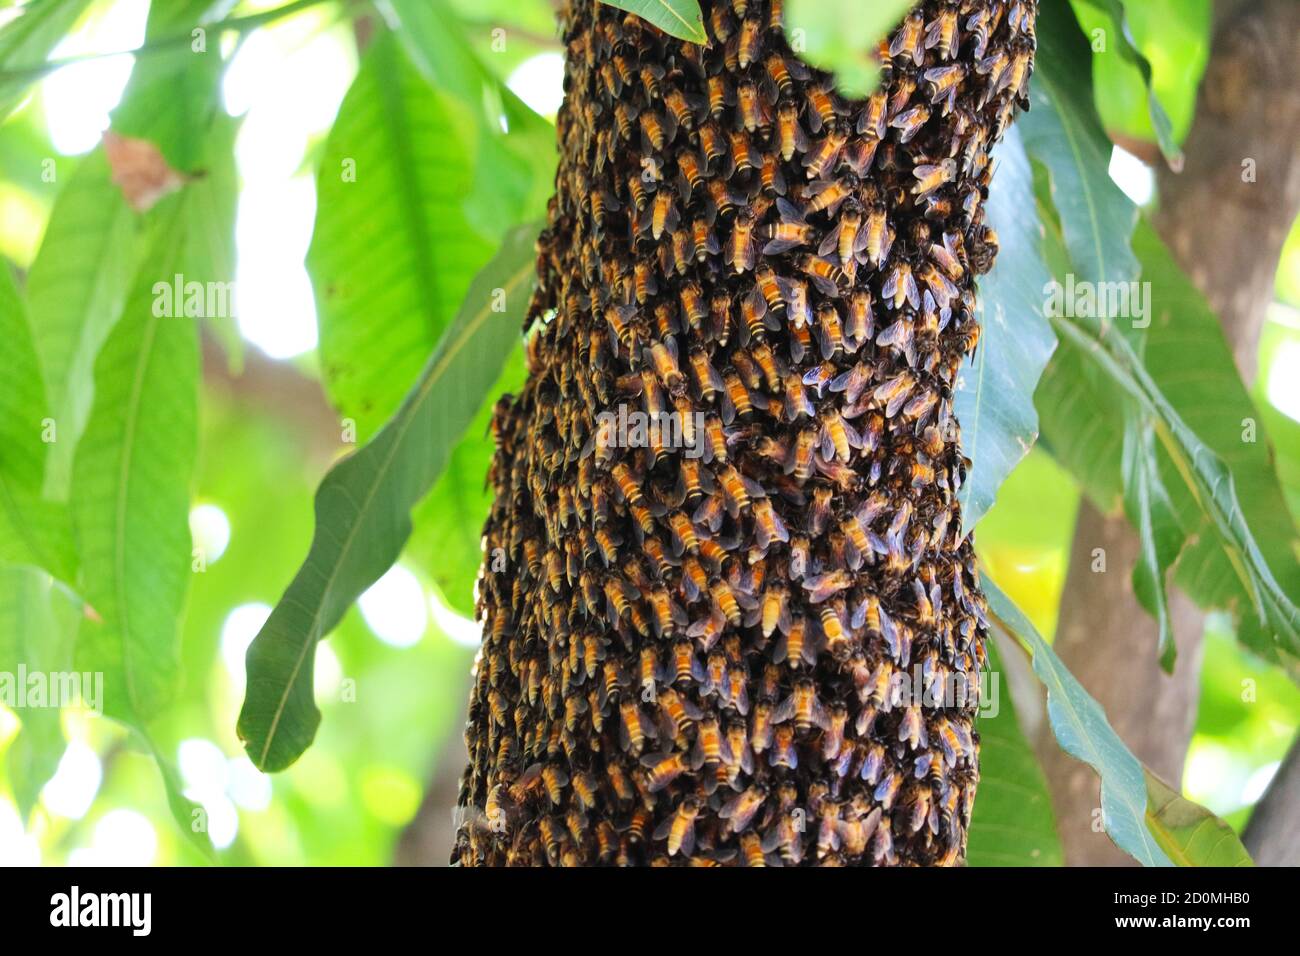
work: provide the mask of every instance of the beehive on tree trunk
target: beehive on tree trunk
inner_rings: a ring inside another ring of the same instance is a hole
[[[703,3],[709,44],[685,44],[597,0],[571,0],[561,15],[567,62],[556,193],[539,247],[527,385],[495,414],[494,506],[487,524],[479,603],[485,634],[471,698],[456,861],[464,865],[657,864],[950,864],[962,861],[978,777],[977,678],[985,664],[983,603],[956,496],[966,469],[951,401],[959,367],[976,345],[975,278],[991,266],[997,243],[982,214],[991,170],[987,153],[1025,99],[1034,53],[1035,0],[926,0],[881,47],[882,85],[867,101],[848,102],[789,48],[778,3],[761,0]]]

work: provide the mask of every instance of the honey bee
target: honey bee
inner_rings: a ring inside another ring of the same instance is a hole
[[[781,216],[780,220],[764,227],[761,234],[767,241],[762,250],[765,254],[777,254],[808,243],[814,235],[814,229],[805,219],[802,213],[784,198],[778,198],[776,204]]]
[[[641,759],[642,766],[646,768],[646,776],[647,790],[651,793],[657,793],[665,789],[675,780],[691,768],[684,752],[676,753],[660,753],[644,755]]]
[[[836,122],[827,128],[826,133],[818,143],[804,154],[803,159],[807,179],[818,179],[833,172],[848,140],[847,132]]]
[[[755,217],[751,209],[742,209],[735,217],[732,236],[728,244],[727,262],[737,274],[753,270],[756,261],[754,235]]]
[[[764,786],[751,786],[722,805],[719,811],[719,817],[727,821],[731,832],[737,834],[744,833],[767,800],[768,792]]]
[[[797,267],[810,278],[817,289],[824,295],[838,298],[841,293],[841,286],[847,283],[847,278],[843,270],[825,258],[806,253],[797,258]]]
[[[635,699],[625,699],[620,704],[620,712],[622,719],[620,730],[620,745],[624,751],[628,751],[635,755],[640,752],[647,738],[656,739],[658,735],[652,724],[646,722]]]
[[[688,796],[680,803],[672,816],[657,827],[653,835],[656,840],[667,838],[667,851],[670,857],[680,853],[689,857],[695,847],[695,821],[704,805],[698,797]]]

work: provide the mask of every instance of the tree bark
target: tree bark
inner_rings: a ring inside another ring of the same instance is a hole
[[[1272,294],[1280,249],[1300,207],[1300,167],[1293,155],[1300,133],[1300,5],[1288,0],[1227,0],[1218,4],[1214,39],[1193,126],[1185,145],[1186,165],[1181,175],[1162,168],[1158,176],[1160,207],[1154,222],[1178,261],[1218,313],[1241,374],[1248,381],[1254,377],[1259,334]],[[1113,726],[1138,757],[1166,781],[1180,782],[1197,709],[1203,618],[1188,598],[1176,590],[1170,597],[1178,660],[1173,676],[1162,673],[1157,662],[1155,621],[1136,602],[1128,576],[1137,558],[1138,540],[1121,516],[1105,516],[1086,502],[1080,508],[1054,648],[1064,662],[1105,709]],[[1114,865],[1132,862],[1093,828],[1094,809],[1100,806],[1098,781],[1092,770],[1062,753],[1046,727],[1038,739],[1069,865]],[[1280,816],[1294,832],[1300,801],[1288,800]],[[1106,573],[1092,573],[1094,548],[1106,549]]]

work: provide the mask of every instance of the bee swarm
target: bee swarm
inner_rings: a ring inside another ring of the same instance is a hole
[[[487,524],[478,609],[485,631],[470,704],[456,861],[463,865],[933,865],[961,863],[979,774],[975,684],[985,661],[986,612],[956,496],[966,469],[951,401],[960,365],[976,346],[975,277],[991,268],[997,240],[984,221],[991,149],[1028,95],[1037,0],[926,0],[881,47],[882,85],[861,103],[838,97],[831,76],[802,64],[783,35],[779,0],[703,2],[709,44],[678,42],[623,11],[589,0],[570,0],[561,16],[567,59],[557,190],[539,246],[527,385],[495,413],[494,505]],[[600,415],[620,409],[677,423],[634,440],[613,437]]]

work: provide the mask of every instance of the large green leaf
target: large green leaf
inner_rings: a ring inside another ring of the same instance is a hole
[[[1117,845],[1144,865],[1173,865],[1146,826],[1147,795],[1143,767],[1110,726],[1100,705],[1086,692],[1015,604],[985,575],[981,582],[992,614],[1007,634],[1017,640],[1029,653],[1033,670],[1047,691],[1048,718],[1056,738],[1066,752],[1093,767],[1101,780],[1101,809],[1106,832]]]
[[[497,242],[514,226],[543,217],[553,189],[556,160],[556,133],[553,125],[535,113],[483,64],[473,49],[456,14],[444,0],[377,0],[377,5],[393,25],[411,59],[433,88],[458,102],[474,122],[476,134],[470,139],[462,129],[462,148],[474,157],[473,187],[464,199],[463,210],[478,233]]]
[[[1148,828],[1166,854],[1180,866],[1236,867],[1253,865],[1251,858],[1231,827],[1206,809],[1184,798],[1148,770],[1145,774],[1148,796],[1147,819]]]
[[[176,196],[160,207],[150,252],[137,275],[120,318],[105,343],[94,366],[94,402],[73,466],[71,497],[81,555],[83,594],[104,624],[88,632],[77,650],[91,666],[106,673],[106,711],[127,722],[146,722],[160,712],[175,693],[178,663],[177,624],[190,574],[189,488],[197,451],[198,334],[194,320],[160,314],[154,283],[170,283],[180,255],[183,197]]]
[[[247,652],[247,691],[237,729],[255,766],[268,771],[286,768],[310,745],[321,718],[312,693],[312,664],[317,641],[334,629],[349,606],[394,563],[411,533],[410,512],[440,473],[452,449],[498,377],[516,339],[529,302],[535,264],[534,243],[537,225],[518,228],[473,282],[460,311],[399,411],[368,445],[334,467],[321,483],[315,501],[316,527],[308,557]]]
[[[1157,451],[1151,424],[1130,413],[1125,431],[1122,466],[1124,477],[1124,506],[1127,517],[1138,533],[1140,548],[1132,576],[1134,594],[1145,609],[1156,619],[1158,627],[1158,648],[1163,668],[1172,673],[1176,653],[1167,596],[1166,575],[1182,548],[1184,539],[1171,503],[1158,473]]]
[[[318,184],[318,214],[307,263],[317,294],[323,376],[331,399],[342,415],[356,419],[360,441],[366,441],[395,410],[433,347],[454,317],[473,276],[491,256],[492,246],[470,229],[461,205],[472,183],[472,159],[460,145],[474,131],[464,119],[458,123],[455,104],[435,92],[409,61],[395,34],[384,34],[370,47],[340,110],[323,156]],[[341,173],[350,161],[356,180]]]
[[[88,417],[93,396],[93,362],[117,318],[138,258],[137,219],[112,181],[102,148],[91,152],[61,191],[53,208],[41,247],[28,275],[27,294],[35,340],[44,371],[50,407],[57,426],[57,440],[51,445],[45,479],[45,490],[53,499],[66,500],[76,446]]]
[[[1145,0],[1141,3],[1122,3],[1118,0],[1070,0],[1083,30],[1093,39],[1093,76],[1096,106],[1107,129],[1122,136],[1156,142],[1172,168],[1181,168],[1182,154],[1178,144],[1190,126],[1195,107],[1197,86],[1208,55],[1211,8],[1210,0]]]
[[[4,120],[23,98],[29,85],[37,78],[25,70],[42,64],[56,45],[71,29],[90,4],[90,0],[32,0],[23,7],[20,15],[0,29],[0,121]]]
[[[1086,352],[1153,422],[1155,433],[1182,482],[1204,513],[1214,540],[1251,605],[1239,610],[1244,620],[1253,613],[1270,644],[1254,647],[1284,664],[1293,675],[1300,677],[1300,611],[1279,583],[1246,522],[1231,472],[1218,455],[1190,428],[1162,392],[1126,338],[1110,329],[1092,329],[1085,320],[1057,317],[1051,319],[1058,334]]]
[[[1140,357],[1153,385],[1195,437],[1226,466],[1231,475],[1243,529],[1253,537],[1263,561],[1293,605],[1300,594],[1300,537],[1291,521],[1275,466],[1273,451],[1258,410],[1243,384],[1217,317],[1148,223],[1140,223],[1133,244],[1143,266],[1142,279],[1149,284],[1152,314]],[[1251,589],[1237,572],[1234,549],[1216,529],[1214,517],[1186,479],[1186,471],[1176,466],[1180,458],[1160,453],[1160,475],[1188,540],[1176,567],[1176,582],[1203,607],[1227,608],[1235,614],[1239,639],[1266,656],[1276,637],[1275,627],[1251,612]]]
[[[1136,278],[1140,267],[1130,245],[1139,210],[1111,179],[1108,172],[1112,146],[1095,114],[1088,84],[1079,81],[1088,71],[1088,49],[1068,8],[1058,3],[1042,8],[1038,27],[1039,47],[1031,90],[1031,110],[1018,120],[1029,157],[1043,164],[1050,174],[1051,193],[1077,280],[1091,282],[1129,282]]]
[[[5,342],[5,368],[0,377],[0,562],[39,565],[67,582],[73,580],[76,559],[66,508],[42,497],[42,483],[48,445],[48,408],[40,366],[27,314],[13,282],[8,263],[0,260],[0,341]]]
[[[22,667],[28,675],[42,674],[48,683],[53,675],[66,673],[71,670],[76,625],[82,606],[44,572],[32,567],[0,567],[0,670],[16,677]],[[60,708],[47,699],[42,706],[19,707],[16,711],[22,722],[21,732],[9,745],[7,764],[11,786],[21,817],[27,818],[45,783],[54,775],[65,746],[60,723]],[[93,704],[94,688],[84,688],[83,692],[93,698],[83,702]]]
[[[172,0],[166,3],[151,3],[144,44],[156,46],[148,56],[138,58],[120,104],[112,115],[112,129],[121,134],[150,140],[158,147],[172,168],[188,173],[200,172],[208,131],[219,108],[219,80],[222,67],[220,36],[216,30],[202,36],[202,44],[192,40],[188,45],[158,45],[157,40],[173,38],[214,19],[219,19],[234,6],[233,0]]]
[[[857,0],[787,0],[785,10],[785,29],[793,48],[809,63],[834,74],[837,89],[845,95],[863,97],[874,91],[879,79],[878,44],[897,27],[909,9],[916,6],[915,0],[878,0],[866,5]]]
[[[679,39],[701,44],[707,40],[698,0],[602,0],[607,4],[636,14],[666,33]]]
[[[1062,866],[1063,855],[1044,773],[1021,728],[997,649],[992,640],[988,641],[989,671],[996,683],[991,685],[995,709],[982,699],[978,723],[980,780],[969,832],[967,860],[968,866]]]
[[[526,367],[522,347],[513,351],[497,382],[485,397],[475,417],[454,449],[440,477],[413,513],[414,530],[407,553],[426,570],[449,606],[468,617],[474,615],[474,586],[483,560],[482,535],[493,497],[491,486],[486,482],[495,448],[488,428],[496,402],[503,393],[517,392],[525,377]]]
[[[973,463],[959,494],[964,530],[970,531],[994,502],[998,488],[1035,442],[1039,430],[1033,392],[1055,345],[1055,337],[1042,313],[1043,289],[1050,278],[1039,248],[1044,233],[1035,210],[1032,172],[1015,127],[996,149],[997,174],[990,189],[987,214],[999,237],[1000,253],[992,271],[979,283],[978,294],[982,338],[970,368],[963,370],[956,391],[954,410],[961,427],[963,452]]]

